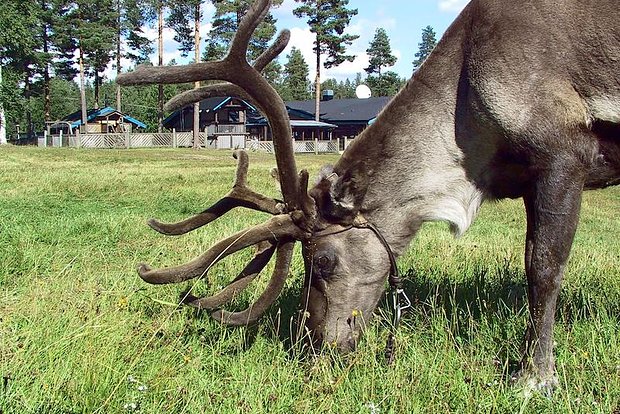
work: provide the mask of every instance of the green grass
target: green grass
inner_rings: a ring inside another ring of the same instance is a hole
[[[407,278],[406,290],[416,304],[397,333],[397,360],[393,366],[384,366],[381,355],[387,337],[385,304],[357,352],[345,357],[328,354],[311,359],[294,339],[296,310],[303,274],[302,260],[296,255],[291,277],[280,299],[257,327],[230,329],[187,307],[169,306],[189,284],[151,287],[140,280],[133,269],[142,260],[162,268],[192,259],[220,238],[264,219],[264,214],[247,211],[234,212],[204,228],[182,237],[163,237],[143,224],[150,216],[172,222],[201,210],[229,191],[236,166],[229,152],[178,150],[90,150],[0,147],[0,410],[4,413],[120,413],[133,411],[144,413],[321,413],[438,413],[449,412],[472,413],[620,413],[620,188],[585,194],[581,221],[562,290],[555,334],[558,373],[561,385],[551,399],[536,395],[526,399],[520,389],[510,385],[509,376],[519,358],[526,317],[522,260],[525,223],[520,200],[485,205],[476,223],[464,237],[454,240],[443,223],[426,225],[399,263]],[[216,266],[196,287],[201,293],[214,292],[242,268],[250,253],[244,251]],[[250,154],[250,184],[259,191],[278,196],[268,172],[275,163],[269,154]],[[335,162],[334,156],[299,156],[297,166],[315,173],[322,164]],[[232,308],[242,308],[258,295],[265,282],[265,277],[237,299]]]

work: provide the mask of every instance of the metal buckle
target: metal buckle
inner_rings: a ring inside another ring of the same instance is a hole
[[[412,305],[410,300],[402,288],[393,287],[391,290],[392,298],[393,320],[393,326],[395,329],[398,325],[402,316],[402,312],[412,307]]]

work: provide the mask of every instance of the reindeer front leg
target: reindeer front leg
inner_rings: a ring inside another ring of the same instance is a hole
[[[584,175],[584,165],[573,157],[565,154],[551,161],[549,166],[540,174],[530,191],[524,197],[527,216],[527,233],[525,257],[525,267],[528,284],[529,320],[526,336],[525,352],[520,375],[526,387],[550,392],[557,384],[553,346],[553,331],[557,300],[563,275],[578,222]]]

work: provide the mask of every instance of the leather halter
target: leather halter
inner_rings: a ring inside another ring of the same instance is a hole
[[[321,237],[341,233],[349,230],[353,228],[366,229],[370,229],[377,237],[386,250],[390,263],[390,270],[388,278],[390,290],[392,313],[392,323],[390,332],[384,352],[385,360],[388,365],[393,362],[395,345],[394,334],[400,322],[403,311],[411,307],[411,301],[404,292],[402,280],[399,273],[395,256],[386,239],[376,227],[365,219],[360,214],[355,219],[352,224],[345,226],[336,225],[328,227],[313,234],[313,238]]]

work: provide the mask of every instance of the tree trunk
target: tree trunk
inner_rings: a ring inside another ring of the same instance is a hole
[[[100,77],[99,73],[96,69],[95,71],[94,86],[94,108],[99,110],[100,106],[100,101],[99,97],[100,93]]]
[[[51,109],[50,86],[50,75],[48,55],[49,51],[49,38],[48,27],[47,23],[44,23],[42,35],[43,49],[45,60],[43,77],[44,83],[43,82],[44,100],[44,119],[47,128],[47,123],[51,121]],[[44,0],[41,5],[44,12],[48,10]]]
[[[117,20],[116,59],[116,70],[117,78],[121,73],[121,9],[120,0],[116,0],[117,10]],[[116,83],[116,110],[120,112],[122,111],[121,106],[121,88],[120,84]]]
[[[86,96],[85,91],[85,82],[84,63],[84,59],[83,52],[80,41],[79,54],[79,60],[80,82],[80,89],[81,111],[81,119],[83,127],[83,132],[86,132],[87,116]]]
[[[45,63],[43,78],[44,78],[44,83],[43,87],[44,93],[44,120],[46,124],[51,121],[51,114],[50,81],[49,64]]]
[[[7,143],[6,130],[6,120],[3,103],[0,100],[0,145],[5,144]],[[0,88],[2,85],[2,67],[0,64]]]
[[[194,28],[194,33],[195,63],[198,63],[200,60],[200,3],[197,3],[194,12],[195,13],[194,20],[195,27]],[[193,120],[193,148],[196,149],[200,148],[199,136],[200,128],[200,114],[199,110],[200,102],[194,103]],[[196,81],[193,88],[198,89],[200,86],[200,82]]]
[[[163,0],[158,1],[158,66],[163,66],[163,20],[163,11],[164,7],[163,4]],[[163,84],[159,83],[158,86],[158,102],[157,113],[158,131],[159,133],[163,132],[163,112],[164,101]]]
[[[315,121],[320,121],[320,104],[321,98],[320,93],[321,95],[320,70],[320,45],[317,44],[316,59],[316,66],[315,89]]]
[[[28,68],[25,73],[24,84],[25,84],[24,89],[24,96],[26,99],[26,124],[27,137],[30,138],[34,135],[32,116],[31,100],[32,92],[32,85],[30,81],[31,74]]]

